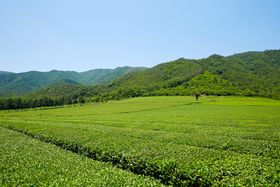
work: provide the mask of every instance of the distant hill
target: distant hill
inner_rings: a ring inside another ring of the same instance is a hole
[[[0,74],[8,74],[12,72],[3,71],[0,71]]]
[[[21,73],[0,72],[0,94],[5,95],[24,93],[32,97],[58,97],[65,96],[71,100],[71,98],[85,97],[99,101],[103,100],[142,96],[163,95],[191,95],[198,92],[202,94],[211,95],[234,95],[257,96],[276,98],[280,99],[280,50],[269,50],[261,52],[246,52],[225,57],[220,55],[215,54],[203,59],[198,60],[181,58],[177,60],[157,65],[151,68],[140,68],[122,67],[114,69],[97,69],[80,73],[72,71],[29,72]]]
[[[23,94],[44,88],[48,86],[61,80],[70,80],[79,83],[88,85],[109,84],[114,80],[128,73],[144,69],[145,68],[129,67],[119,67],[115,69],[98,69],[79,73],[74,71],[59,71],[55,70],[48,72],[43,72],[33,71],[22,73],[0,72],[0,95],[5,95],[7,96]]]
[[[88,92],[90,87],[76,82],[69,79],[62,79],[47,86],[47,87],[28,93],[23,96],[30,98],[35,98],[39,99],[45,97],[49,97],[54,98],[62,96],[66,98],[77,98],[80,96],[87,96],[93,94],[93,93]]]
[[[113,95],[127,97],[127,96],[150,95],[187,95],[197,92],[214,95],[251,95],[269,97],[280,97],[280,50],[268,50],[261,52],[248,52],[225,57],[218,55],[213,55],[203,59],[195,60],[181,58],[177,60],[157,65],[155,67],[125,75],[115,81],[109,86]]]
[[[114,69],[96,69],[80,73],[79,76],[79,80],[78,82],[88,85],[97,84],[108,84],[110,83],[117,78],[118,78],[129,73],[134,72],[145,69],[147,68],[141,67],[131,67],[125,66],[127,67],[118,67]]]

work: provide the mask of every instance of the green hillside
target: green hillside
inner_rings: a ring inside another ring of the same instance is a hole
[[[113,69],[96,69],[80,73],[79,76],[79,82],[87,85],[92,84],[106,84],[110,83],[117,78],[121,77],[121,76],[129,73],[132,72],[144,69],[146,68],[138,67],[131,67],[125,66],[127,67],[120,67]]]
[[[25,94],[22,98],[33,98],[38,99],[46,97],[56,99],[63,98],[63,101],[64,99],[67,104],[69,104],[73,101],[74,102],[78,102],[79,98],[88,98],[94,95],[97,95],[100,91],[100,87],[96,86],[86,86],[68,79],[64,79],[50,85],[45,88],[29,93]],[[68,101],[70,102],[66,102],[66,101]]]
[[[64,79],[68,79],[74,81],[78,83],[82,83],[88,85],[107,84],[111,83],[115,79],[121,76],[134,71],[142,70],[144,68],[124,67],[119,67],[115,69],[100,69],[83,72],[79,73],[74,71],[59,71],[55,70],[48,72],[41,72],[33,71],[22,73],[0,72],[0,95],[15,95],[22,94],[43,88],[49,85]]]
[[[23,105],[19,98],[5,99],[0,100],[2,104],[1,109],[11,109],[44,106],[44,103],[53,103],[46,106],[76,103],[87,101],[96,101],[96,102],[133,97],[143,96],[182,95],[192,95],[196,93],[207,95],[217,95],[258,96],[280,99],[280,49],[260,52],[248,52],[225,57],[218,55],[213,55],[205,59],[193,60],[181,58],[171,62],[163,63],[151,68],[133,68],[127,67],[117,68],[113,70],[105,69],[104,70],[98,69],[81,73],[67,71],[35,72],[31,72],[18,74],[6,72],[0,72],[0,80],[1,84],[0,94],[5,94],[10,96],[14,94],[24,93]]]
[[[129,87],[134,86],[140,87],[149,90],[154,90],[163,87],[173,87],[189,80],[196,75],[202,73],[202,68],[198,65],[194,63],[190,60],[188,61],[182,58],[175,61],[168,63],[160,64],[152,68],[126,75],[121,78],[117,80],[113,83],[114,86],[118,86],[120,85]]]
[[[280,94],[280,50],[269,50],[271,51],[257,52],[248,52],[225,57],[218,55],[213,55],[204,59],[192,60],[181,58],[174,61],[161,64],[149,69],[129,74],[120,78],[110,85],[113,95],[131,96],[146,95],[187,95],[199,92],[203,94],[218,95],[234,95],[259,96],[279,98]]]

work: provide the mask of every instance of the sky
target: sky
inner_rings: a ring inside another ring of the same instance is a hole
[[[113,68],[121,66],[138,66],[151,67],[157,64],[174,60],[182,57],[190,59],[205,58],[213,54],[219,54],[225,56],[248,51],[260,51],[280,48],[280,0],[117,0],[7,0],[1,0],[0,5],[0,71],[23,72],[34,70],[40,71],[59,70],[72,70],[80,72],[98,68]]]

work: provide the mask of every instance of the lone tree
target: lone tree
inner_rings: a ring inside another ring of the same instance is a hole
[[[80,96],[79,97],[78,99],[81,106],[82,105],[86,102],[85,101],[84,97]]]
[[[200,93],[196,93],[195,96],[197,102],[199,98],[200,96],[201,98],[201,94]]]

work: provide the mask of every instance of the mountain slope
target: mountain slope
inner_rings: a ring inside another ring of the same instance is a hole
[[[152,90],[157,89],[163,87],[172,87],[180,84],[190,79],[196,75],[201,73],[202,69],[200,65],[195,64],[192,60],[186,60],[181,58],[173,62],[160,64],[152,68],[137,72],[126,75],[115,81],[114,80],[113,86],[118,87],[118,86],[131,87],[137,87],[144,88],[148,90]]]
[[[214,93],[218,95],[230,94],[237,95],[253,95],[269,97],[280,97],[280,50],[268,50],[270,51],[256,52],[248,52],[225,57],[218,55],[213,55],[207,58],[198,60],[192,60],[181,58],[171,62],[161,64],[149,69],[129,74],[118,79],[112,84],[110,85],[113,95],[127,95],[127,93],[133,93],[134,91],[143,95],[164,94],[168,95],[176,93],[179,93],[173,90],[180,90],[180,93],[187,94],[192,94],[196,92],[200,92],[208,94],[212,94]],[[207,79],[214,78],[223,82],[224,86],[219,85],[217,88],[211,83],[203,80],[203,84],[197,84],[190,87],[191,83],[197,81],[194,77],[199,75]]]
[[[107,69],[98,69],[81,73],[73,72],[54,71],[42,73],[43,72],[30,72],[18,74],[6,72],[0,72],[0,93],[24,93],[42,88],[41,92],[34,92],[38,95],[46,96],[46,94],[52,96],[64,95],[63,84],[57,83],[60,80],[66,80],[78,83],[89,85],[103,84],[103,86],[96,86],[74,85],[74,89],[72,84],[66,86],[67,94],[77,98],[78,95],[87,97],[96,96],[100,99],[116,99],[130,97],[153,95],[189,95],[198,92],[205,94],[216,95],[235,95],[258,96],[280,98],[280,50],[268,50],[261,52],[249,52],[237,54],[225,57],[218,55],[213,55],[203,59],[196,60],[180,58],[174,61],[160,64],[152,68],[133,68],[127,67],[117,68],[113,70]],[[56,82],[55,86],[46,87]]]
[[[120,67],[115,69],[101,69],[84,72],[80,73],[73,71],[59,71],[55,70],[48,72],[39,72],[35,71],[20,73],[0,72],[0,95],[15,95],[22,94],[43,88],[60,80],[64,80],[66,79],[74,81],[78,83],[81,83],[89,85],[106,84],[110,83],[115,79],[121,76],[134,71],[142,70],[144,68],[124,67]]]
[[[89,85],[90,84],[106,84],[110,83],[117,78],[121,77],[121,76],[126,74],[144,69],[146,68],[138,67],[130,67],[126,66],[124,67],[118,67],[114,69],[96,69],[80,73],[79,76],[79,82],[82,83]]]

